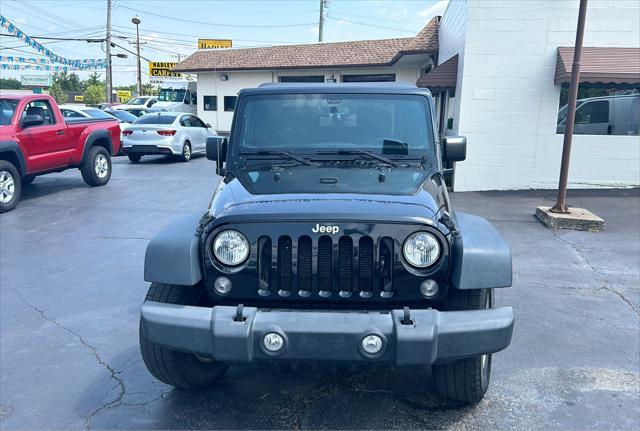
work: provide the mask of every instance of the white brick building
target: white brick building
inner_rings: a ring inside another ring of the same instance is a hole
[[[574,46],[579,0],[551,0],[527,1],[451,0],[439,26],[439,66],[458,54],[458,70],[455,88],[455,98],[450,109],[453,119],[451,134],[465,135],[468,140],[468,158],[456,166],[455,190],[483,190],[557,187],[563,136],[556,131],[561,86],[554,83],[558,47]],[[581,187],[640,186],[640,136],[574,135],[568,186]],[[640,47],[640,2],[633,0],[589,0],[584,41],[584,47]],[[634,88],[640,88],[640,76],[636,76]],[[639,58],[630,58],[629,63],[640,62]],[[583,72],[586,66],[583,54]]]

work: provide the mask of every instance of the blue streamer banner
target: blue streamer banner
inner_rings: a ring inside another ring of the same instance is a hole
[[[19,29],[6,18],[2,15],[0,15],[0,28],[4,28],[12,35],[24,42],[32,48],[45,55],[54,63],[59,63],[72,68],[80,70],[106,68],[106,59],[79,59],[71,60],[57,55]],[[15,71],[20,69],[11,69]]]

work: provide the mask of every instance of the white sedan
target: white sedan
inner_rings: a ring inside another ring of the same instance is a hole
[[[138,119],[123,132],[123,153],[127,155],[132,163],[138,163],[142,156],[159,154],[173,156],[178,156],[181,161],[188,162],[193,154],[206,152],[206,141],[208,137],[216,136],[210,124],[207,124],[195,115],[182,112],[160,112],[144,115]]]

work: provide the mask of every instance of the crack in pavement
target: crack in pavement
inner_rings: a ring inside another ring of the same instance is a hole
[[[640,310],[622,293],[617,290],[610,287],[607,279],[595,266],[582,251],[582,250],[570,241],[558,234],[556,230],[552,231],[553,238],[571,247],[575,254],[588,265],[591,270],[597,275],[600,280],[604,283],[598,290],[606,290],[616,295],[630,307],[633,312],[640,316]]]
[[[119,373],[102,359],[98,353],[97,348],[88,343],[80,334],[66,327],[53,318],[49,316],[40,308],[32,304],[26,300],[20,291],[14,288],[19,299],[24,305],[38,313],[43,319],[53,324],[63,331],[77,338],[82,345],[90,350],[95,357],[97,362],[109,372],[109,377],[116,382],[119,389],[119,394],[115,399],[100,406],[91,413],[85,418],[84,429],[90,429],[91,424],[91,420],[96,414],[105,409],[121,404],[126,392],[126,387],[123,380],[118,375]]]

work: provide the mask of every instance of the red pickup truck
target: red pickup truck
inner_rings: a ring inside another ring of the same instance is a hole
[[[12,210],[20,200],[22,186],[31,183],[36,176],[54,172],[58,172],[71,168],[79,168],[85,182],[90,186],[103,186],[109,181],[111,174],[111,155],[117,154],[120,149],[120,129],[117,119],[109,120],[87,119],[64,119],[54,99],[47,95],[32,94],[26,95],[17,95],[3,94],[0,98],[0,213]]]

